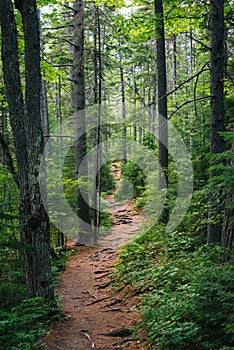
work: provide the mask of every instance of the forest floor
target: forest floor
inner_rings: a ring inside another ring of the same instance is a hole
[[[132,240],[137,234],[143,222],[141,215],[135,211],[133,202],[115,202],[113,193],[105,199],[115,223],[115,224],[108,234],[100,241],[100,247],[87,247],[87,246],[75,247],[76,253],[72,256],[68,262],[65,270],[61,277],[56,293],[59,297],[63,307],[62,312],[67,316],[64,321],[55,324],[48,334],[43,339],[48,349],[55,350],[83,350],[94,349],[98,350],[125,349],[134,350],[139,349],[144,350],[148,349],[143,344],[144,335],[140,334],[131,334],[131,329],[132,331],[140,320],[140,315],[137,309],[139,299],[134,296],[126,295],[121,292],[114,291],[110,286],[111,276],[120,246]],[[114,169],[117,182],[120,178],[120,172],[116,166]]]

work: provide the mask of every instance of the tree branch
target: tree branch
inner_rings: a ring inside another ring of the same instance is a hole
[[[210,62],[205,63],[205,64],[200,71],[195,74],[191,76],[186,80],[184,81],[180,84],[174,89],[166,94],[166,97],[172,94],[178,90],[184,85],[200,75],[202,73],[205,71],[209,71],[209,68],[203,68]]]
[[[57,30],[66,28],[71,27],[73,28],[74,26],[71,24],[67,24],[69,25],[65,25],[56,27],[42,27],[42,30]]]
[[[198,43],[210,51],[211,49],[211,47],[205,44],[201,41],[195,38],[191,35],[186,34],[186,38],[187,36],[188,38],[193,40],[194,41]]]
[[[200,75],[202,73],[206,71],[209,71],[209,68],[205,68],[205,66],[210,62],[206,62],[200,71],[195,74],[191,76],[187,79],[181,83],[174,89],[170,91],[159,99],[162,99],[169,96],[181,88],[181,87],[189,82]],[[149,104],[148,107],[152,106],[154,102],[153,102]]]
[[[68,5],[64,3],[63,6],[68,9],[74,12],[74,13],[78,12],[72,7],[71,7]]]
[[[210,97],[212,96],[203,96],[205,97],[200,97],[195,99],[189,100],[188,100],[179,106],[175,108],[177,109],[170,115],[170,118],[180,109],[186,105],[190,103],[192,103],[203,100],[208,99],[212,98]]]

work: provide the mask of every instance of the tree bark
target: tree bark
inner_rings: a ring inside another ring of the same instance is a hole
[[[224,219],[222,232],[221,243],[221,247],[229,249],[230,253],[233,254],[234,250],[234,224],[233,220],[234,216],[234,206],[233,208],[234,200],[234,193],[232,188],[231,188],[226,200],[226,202],[224,214]],[[232,147],[232,151],[234,154],[234,143],[233,141]],[[234,166],[234,159],[233,158],[230,165]]]
[[[172,65],[172,75],[173,87],[173,91],[176,88],[177,84],[177,38],[176,34],[174,34],[172,40],[173,48]],[[175,91],[173,95],[175,98]]]
[[[123,125],[122,138],[123,138],[122,145],[122,160],[123,164],[127,162],[127,157],[126,138],[127,134],[126,123],[126,101],[125,92],[124,73],[123,62],[121,49],[121,45],[120,38],[118,43],[119,51],[119,56],[120,74],[121,94],[122,114],[122,121]]]
[[[224,86],[223,82],[224,74],[224,0],[212,0],[210,6],[210,39],[211,43],[210,60],[210,93],[211,97],[210,112],[210,151],[212,155],[218,154],[224,152],[224,138],[220,134],[224,129]],[[222,223],[218,216],[219,212],[217,210],[218,203],[216,198],[211,196],[210,201],[209,218],[210,222],[208,228],[208,243],[219,243],[221,239]],[[210,173],[210,178],[212,178],[218,174],[213,169]]]
[[[233,206],[234,200],[234,194],[230,193],[227,198],[224,215],[224,221],[222,233],[221,246],[228,249],[233,253],[234,249],[233,243],[234,241],[234,222],[233,224],[234,210]]]
[[[48,110],[47,93],[46,80],[42,79],[41,92],[41,115],[43,132],[46,142],[50,142],[50,132],[49,119]]]
[[[87,181],[88,169],[88,165],[85,156],[87,152],[86,131],[86,120],[85,109],[86,105],[85,98],[85,83],[84,60],[84,7],[83,0],[75,0],[74,5],[74,32],[73,41],[74,45],[73,58],[72,85],[72,104],[74,112],[76,140],[75,147],[75,155],[76,177],[80,183],[86,181]],[[91,224],[91,220],[89,202],[89,197],[87,193],[82,194],[79,186],[77,197],[77,214],[80,219],[80,223],[78,243],[87,243],[91,240],[92,229],[90,233]],[[81,163],[83,164],[81,168]]]
[[[97,116],[97,123],[96,144],[96,148],[95,163],[94,167],[96,175],[94,181],[94,191],[93,195],[94,209],[94,244],[96,245],[98,241],[100,225],[100,209],[101,201],[100,203],[101,195],[101,179],[100,175],[101,151],[101,147],[100,143],[101,137],[101,115],[102,93],[102,58],[101,37],[99,9],[96,5],[95,8],[95,32],[96,30],[95,37],[96,37],[95,44],[96,61],[95,72],[96,70],[95,77],[95,85],[97,82],[97,89],[98,93],[96,98],[98,103]]]
[[[168,128],[167,121],[168,117],[167,108],[167,83],[166,66],[165,45],[164,24],[164,20],[163,5],[162,0],[154,0],[155,11],[156,17],[156,43],[157,67],[158,105],[158,113],[159,135],[159,141],[158,145],[159,149],[159,162],[163,171],[159,173],[159,190],[166,191],[168,187]],[[168,222],[169,215],[166,205],[161,216],[160,221],[164,223]]]
[[[24,27],[25,53],[26,86],[25,97],[25,105],[24,105],[19,66],[17,32],[12,4],[10,0],[0,0],[0,16],[2,32],[2,54],[4,74],[11,123],[18,169],[18,177],[20,192],[20,206],[19,211],[21,231],[21,240],[25,247],[24,253],[26,282],[28,297],[42,296],[47,302],[53,299],[53,289],[51,280],[50,257],[50,234],[48,217],[42,202],[38,180],[39,174],[40,159],[44,146],[41,122],[40,105],[40,90],[41,86],[40,63],[39,26],[38,14],[36,8],[36,2],[32,0],[18,1],[17,6],[21,13]]]

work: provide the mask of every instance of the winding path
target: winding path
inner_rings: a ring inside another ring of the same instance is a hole
[[[110,275],[117,257],[118,250],[121,245],[131,240],[137,233],[142,223],[141,215],[132,215],[132,203],[121,202],[119,203],[114,202],[113,195],[106,197],[107,204],[115,221],[115,224],[110,233],[101,240],[101,247],[97,248],[91,247],[74,247],[77,251],[68,262],[65,272],[62,274],[57,293],[61,300],[63,307],[63,311],[67,318],[65,321],[57,323],[48,335],[43,339],[48,349],[55,350],[86,350],[93,349],[100,350],[123,349],[136,350],[138,349],[145,350],[148,348],[143,346],[141,336],[137,335],[131,334],[130,330],[139,322],[139,314],[137,310],[138,299],[134,297],[125,296],[112,290],[109,286],[110,284]],[[115,178],[119,179],[120,174],[118,172]]]

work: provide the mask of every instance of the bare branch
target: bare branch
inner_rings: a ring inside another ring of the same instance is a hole
[[[205,44],[201,41],[198,39],[197,39],[191,35],[186,34],[186,38],[187,37],[198,43],[210,51],[211,49],[211,47]]]
[[[170,115],[170,118],[180,109],[186,105],[192,103],[196,102],[197,101],[201,101],[206,99],[210,99],[212,97],[210,96],[206,96],[202,97],[196,98],[196,100],[192,99],[193,100],[188,100],[179,106],[175,108],[177,109]]]
[[[71,24],[67,24],[69,25],[65,25],[52,28],[54,27],[42,27],[42,30],[57,30],[66,28],[71,27],[73,28],[74,26]]]
[[[168,96],[172,94],[181,88],[181,87],[189,82],[200,75],[202,73],[206,71],[209,71],[209,68],[203,68],[210,62],[205,63],[205,64],[200,71],[195,74],[191,76],[186,80],[184,81],[180,84],[174,89],[166,94],[166,96]]]
[[[72,7],[71,7],[68,5],[64,3],[63,6],[68,9],[74,12],[75,14],[76,12],[76,10]]]

